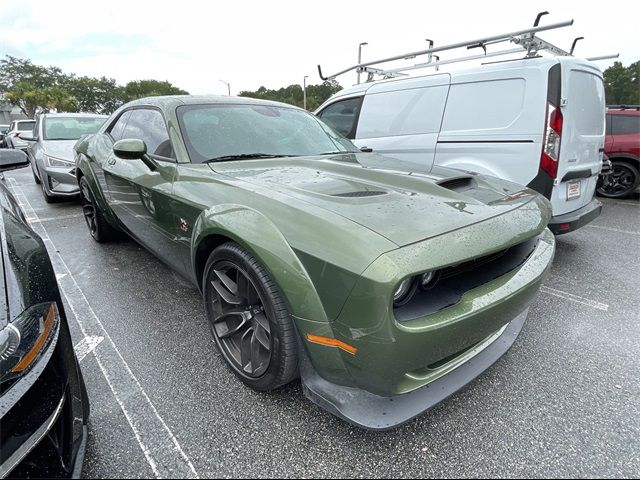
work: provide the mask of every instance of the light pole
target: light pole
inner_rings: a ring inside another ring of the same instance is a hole
[[[310,77],[307,76],[304,76],[303,81],[303,107],[306,111],[307,107],[307,103],[306,88],[306,79]]]
[[[361,63],[362,59],[362,47],[369,44],[367,42],[363,42],[359,44],[358,53],[358,65]],[[360,84],[360,79],[361,73],[362,72],[358,71],[357,76],[357,83]]]
[[[218,80],[221,82],[225,84],[226,86],[227,84],[228,90],[228,96],[231,96],[230,85],[231,84],[223,80]]]

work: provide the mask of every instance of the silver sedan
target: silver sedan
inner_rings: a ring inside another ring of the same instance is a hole
[[[41,185],[43,194],[47,202],[51,202],[56,197],[68,197],[80,194],[75,174],[75,161],[73,147],[78,139],[85,135],[97,132],[108,116],[89,114],[67,114],[51,113],[40,115],[37,119],[32,135],[22,133],[21,138],[30,144],[27,151],[33,172],[35,182]]]

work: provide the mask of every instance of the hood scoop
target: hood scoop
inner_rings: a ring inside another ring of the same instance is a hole
[[[477,184],[476,180],[472,177],[468,176],[460,176],[458,177],[450,178],[435,183],[441,187],[455,192],[461,192],[472,189],[477,188]]]
[[[360,191],[352,191],[348,192],[331,194],[331,196],[337,197],[350,198],[370,197],[374,196],[378,196],[388,194],[384,191],[366,190]]]

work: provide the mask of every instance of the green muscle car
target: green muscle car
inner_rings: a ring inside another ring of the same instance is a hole
[[[93,239],[101,243],[124,231],[200,288],[215,341],[231,370],[246,384],[260,391],[272,390],[300,377],[306,397],[334,414],[366,429],[388,429],[415,417],[464,386],[497,360],[512,345],[525,320],[528,308],[551,264],[555,248],[554,238],[546,227],[551,214],[548,201],[533,191],[512,183],[472,173],[438,168],[423,172],[390,170],[385,156],[363,152],[314,116],[288,105],[245,98],[176,96],[139,99],[118,109],[98,133],[81,139],[75,146],[78,179],[85,218]]]

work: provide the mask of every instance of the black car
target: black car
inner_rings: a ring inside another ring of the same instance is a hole
[[[3,276],[3,294],[0,301],[0,477],[80,477],[86,442],[89,405],[85,386],[75,354],[60,294],[52,265],[43,241],[29,226],[15,199],[1,178],[0,183],[0,259]],[[28,159],[24,153],[14,150],[0,150],[0,172],[28,165]]]

